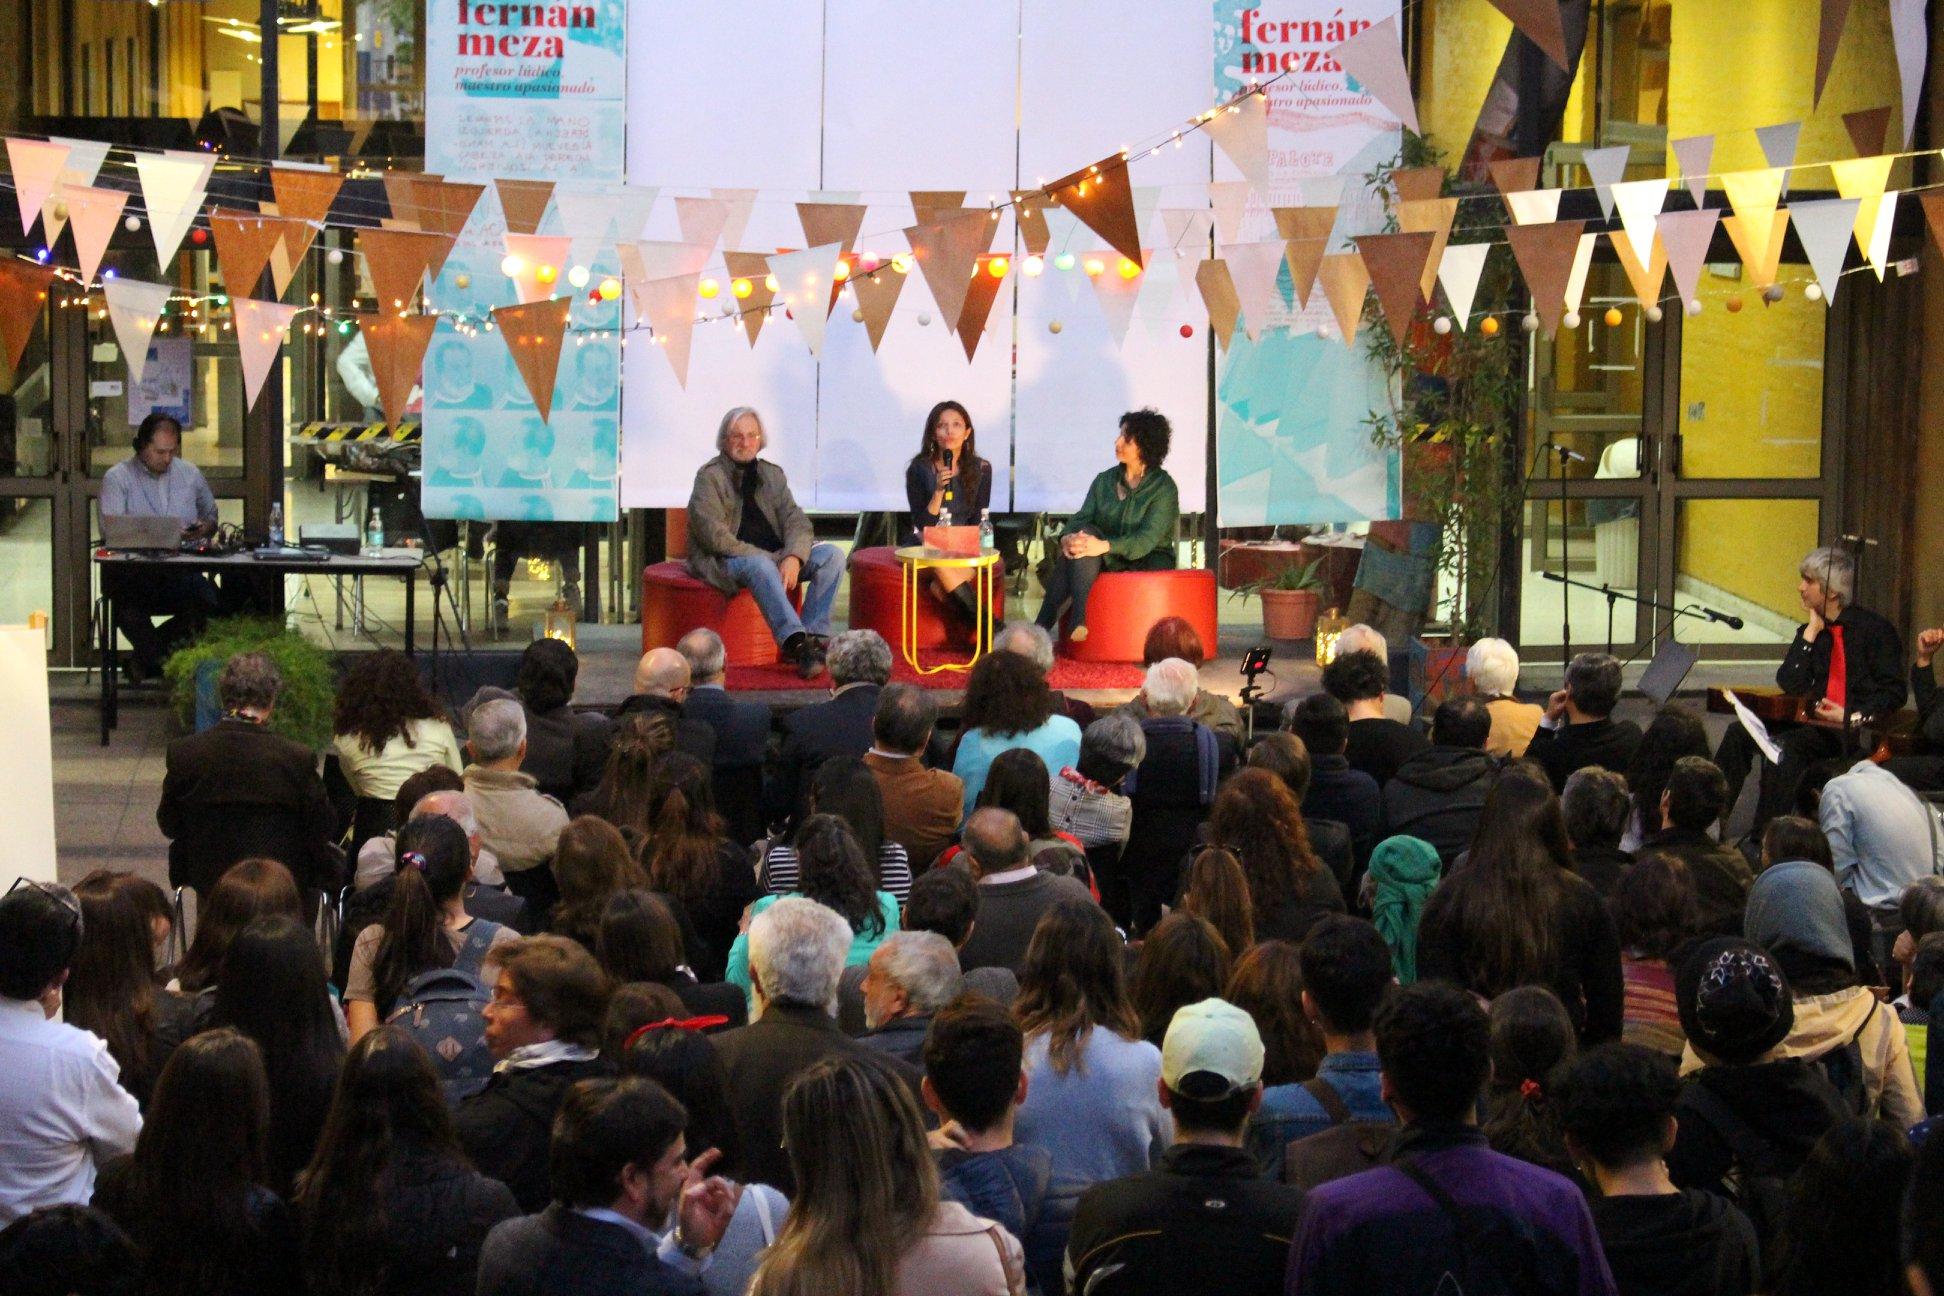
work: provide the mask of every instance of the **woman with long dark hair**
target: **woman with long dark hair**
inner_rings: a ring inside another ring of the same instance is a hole
[[[1769,1290],[1777,1296],[1901,1296],[1906,1290],[1900,1236],[1906,1187],[1915,1159],[1908,1139],[1900,1128],[1878,1120],[1852,1119],[1835,1125],[1823,1135],[1792,1179],[1780,1238],[1780,1273]]]
[[[477,977],[492,945],[517,938],[511,929],[467,914],[463,897],[473,869],[468,838],[459,824],[442,815],[428,815],[407,822],[394,838],[397,866],[384,919],[360,932],[354,944],[344,998],[350,1038],[354,1044],[390,1014],[415,978],[434,970],[457,967]]]
[[[799,1189],[782,1230],[758,1266],[749,1290],[751,1296],[918,1296],[947,1291],[968,1296],[1013,1296],[1024,1291],[1019,1281],[1020,1244],[996,1224],[972,1215],[962,1204],[941,1200],[938,1172],[927,1143],[920,1111],[907,1086],[875,1058],[819,1061],[804,1072],[785,1094],[782,1116],[786,1147]]]
[[[918,453],[909,461],[904,479],[909,507],[901,543],[908,546],[921,545],[923,529],[933,526],[978,526],[991,503],[992,467],[977,454],[973,423],[964,405],[947,399],[936,404],[928,414]],[[977,621],[979,609],[970,569],[934,569],[926,573],[928,592],[971,622]]]
[[[350,789],[359,802],[352,849],[392,828],[392,805],[402,781],[435,763],[463,772],[466,763],[443,709],[426,688],[412,659],[394,650],[382,649],[356,657],[339,684],[334,711],[332,752]]]
[[[156,983],[151,912],[144,893],[154,885],[127,872],[95,870],[73,887],[82,912],[81,937],[62,995],[65,1021],[100,1036],[119,1066],[121,1086],[145,1106],[170,1052],[188,1035],[198,1009],[194,998],[164,989]]]
[[[595,949],[603,968],[618,986],[634,983],[660,984],[675,992],[688,1013],[699,1016],[721,1015],[728,1018],[722,1028],[744,1025],[747,1003],[740,988],[723,982],[700,982],[685,957],[681,928],[667,898],[645,889],[631,888],[612,895],[602,912]]]
[[[908,897],[913,874],[906,847],[885,837],[882,792],[877,779],[859,757],[837,756],[824,759],[811,779],[808,806],[811,813],[835,816],[849,826],[867,862],[874,864],[878,889],[889,892],[901,902]],[[798,853],[793,845],[781,844],[770,849],[764,859],[762,877],[768,891],[779,895],[797,888]]]
[[[568,807],[573,815],[596,815],[617,827],[634,847],[649,837],[653,820],[648,801],[660,761],[675,748],[675,727],[668,714],[635,711],[613,724],[603,772],[596,788],[575,798]]]
[[[644,884],[645,878],[621,833],[613,825],[597,817],[585,814],[570,821],[560,834],[551,867],[559,889],[559,898],[551,913],[550,930],[575,939],[592,953],[597,939],[600,915],[610,897],[626,889]]]
[[[295,1235],[288,1207],[266,1184],[265,1141],[270,1101],[262,1054],[255,1043],[235,1030],[219,1029],[195,1037],[176,1050],[163,1069],[133,1154],[105,1166],[95,1187],[94,1204],[124,1227],[142,1251],[143,1290],[153,1296],[246,1296],[296,1288]]]
[[[699,979],[720,980],[744,910],[760,893],[748,850],[729,839],[717,810],[709,768],[687,753],[671,752],[662,760],[649,795],[651,831],[641,851],[641,865],[649,886],[681,903],[702,945],[688,952],[688,961]]]
[[[1643,733],[1632,760],[1624,772],[1633,803],[1633,812],[1619,845],[1622,850],[1632,851],[1662,831],[1661,800],[1676,761],[1689,756],[1712,757],[1707,731],[1699,715],[1687,707],[1674,702],[1662,708]]]
[[[535,778],[539,791],[567,804],[598,785],[607,753],[610,721],[599,713],[574,711],[571,703],[575,693],[579,664],[575,650],[561,639],[542,637],[531,642],[522,652],[514,687],[527,717],[527,751],[520,768]]]
[[[1140,1020],[1142,1037],[1159,1048],[1176,1013],[1182,1006],[1221,997],[1230,977],[1231,953],[1217,930],[1204,919],[1182,912],[1169,914],[1143,937],[1130,985],[1130,1000]]]
[[[406,1032],[386,1025],[368,1033],[350,1050],[329,1104],[315,1155],[299,1178],[295,1201],[301,1217],[303,1273],[314,1296],[471,1296],[480,1248],[491,1226],[520,1212],[509,1189],[475,1171],[459,1146],[431,1058]]]
[[[960,735],[952,772],[964,782],[964,812],[975,809],[991,763],[1002,751],[1022,747],[1035,751],[1050,771],[1078,765],[1082,730],[1062,712],[1038,665],[1019,653],[995,652],[982,656],[970,673],[962,706]]]
[[[1488,796],[1466,861],[1437,886],[1424,908],[1417,935],[1417,978],[1451,980],[1488,999],[1519,986],[1537,984],[1551,988],[1572,1015],[1584,1046],[1619,1038],[1623,1026],[1623,995],[1619,945],[1607,909],[1594,889],[1572,871],[1572,853],[1557,795],[1538,767],[1522,761],[1509,766]]]
[[[885,937],[899,930],[900,912],[898,901],[890,892],[877,888],[874,875],[850,826],[834,814],[816,813],[806,818],[796,837],[796,854],[799,873],[796,888],[788,894],[805,896],[839,913],[855,934],[846,962],[848,967],[865,963]],[[725,980],[744,989],[750,988],[747,927],[731,945]],[[771,893],[755,901],[749,911],[751,919],[783,897]]]
[[[1492,1074],[1486,1097],[1485,1136],[1494,1150],[1559,1173],[1584,1185],[1583,1177],[1567,1149],[1552,1088],[1556,1072],[1578,1055],[1574,1025],[1557,996],[1541,985],[1519,987],[1496,998],[1490,1006]]]
[[[281,916],[302,922],[304,915],[303,902],[292,873],[282,864],[270,859],[252,858],[239,861],[224,872],[214,888],[199,897],[196,930],[187,952],[176,966],[173,988],[190,995],[200,995],[212,989],[226,953],[239,932],[258,917]]]
[[[1181,911],[1204,919],[1214,926],[1238,963],[1256,944],[1252,901],[1245,871],[1235,856],[1223,848],[1209,848],[1200,852],[1188,868],[1182,887]]]
[[[269,1083],[270,1119],[267,1150],[270,1187],[287,1198],[295,1175],[311,1159],[345,1047],[342,1029],[327,986],[324,965],[313,933],[301,922],[282,916],[255,919],[231,943],[218,977],[210,1024],[235,1028],[260,1046]]]
[[[1345,911],[1344,897],[1333,873],[1313,854],[1299,804],[1279,777],[1265,769],[1248,768],[1235,773],[1218,791],[1211,810],[1208,832],[1209,844],[1231,852],[1242,864],[1250,892],[1256,940],[1280,939],[1300,944],[1312,924],[1326,913]]]

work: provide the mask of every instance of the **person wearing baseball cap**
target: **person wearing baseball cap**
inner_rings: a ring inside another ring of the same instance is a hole
[[[1177,1010],[1164,1036],[1159,1101],[1174,1117],[1175,1141],[1151,1171],[1096,1185],[1081,1196],[1066,1257],[1067,1289],[1101,1296],[1127,1292],[1238,1294],[1281,1293],[1291,1237],[1305,1198],[1302,1190],[1264,1178],[1244,1145],[1244,1131],[1261,1101],[1264,1047],[1255,1021],[1239,1007],[1213,997]]]

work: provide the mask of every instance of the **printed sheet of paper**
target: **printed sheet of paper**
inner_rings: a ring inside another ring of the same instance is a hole
[[[1779,765],[1781,754],[1780,749],[1771,738],[1763,722],[1748,709],[1732,690],[1723,689],[1723,694],[1730,701],[1741,724],[1770,763]]]

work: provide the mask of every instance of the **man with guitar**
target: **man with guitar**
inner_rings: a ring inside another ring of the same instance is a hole
[[[1754,830],[1758,833],[1774,815],[1790,812],[1804,774],[1815,762],[1842,755],[1848,747],[1843,728],[1896,710],[1905,701],[1901,639],[1895,627],[1873,611],[1852,605],[1855,569],[1852,555],[1840,546],[1823,546],[1810,553],[1799,566],[1798,596],[1807,614],[1775,676],[1778,687],[1798,701],[1797,718],[1769,720],[1769,733],[1782,752],[1779,764],[1763,767]],[[1753,740],[1739,724],[1730,726],[1714,758],[1729,781],[1731,797],[1739,791],[1759,753]]]

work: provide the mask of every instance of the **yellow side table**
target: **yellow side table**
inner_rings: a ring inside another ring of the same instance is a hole
[[[969,671],[982,655],[991,650],[993,631],[991,612],[995,573],[998,569],[999,555],[996,550],[986,550],[974,555],[949,553],[922,545],[897,548],[895,554],[901,566],[900,644],[906,663],[921,675],[930,675],[948,671]],[[919,598],[923,596],[921,572],[931,569],[971,569],[979,608],[971,657],[963,662],[949,662],[927,667],[920,664],[915,645]]]

